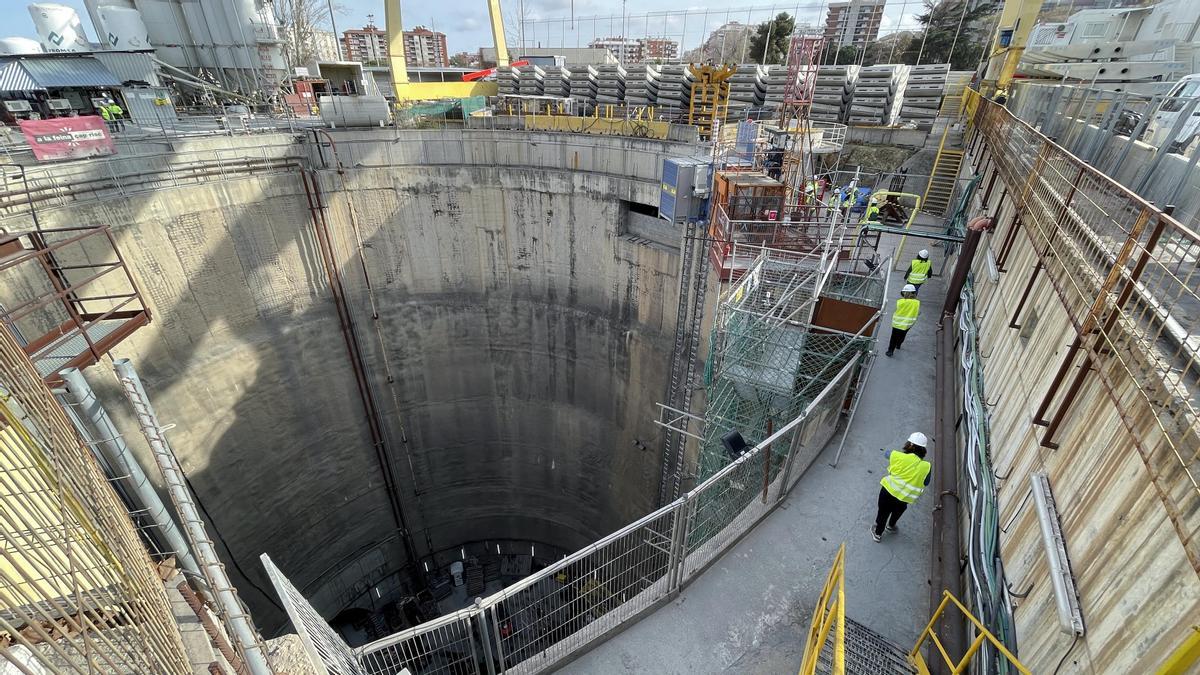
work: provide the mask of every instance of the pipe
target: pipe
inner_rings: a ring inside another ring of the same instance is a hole
[[[114,368],[123,389],[134,410],[139,424],[154,454],[180,520],[184,523],[197,556],[202,564],[204,574],[220,606],[225,620],[239,647],[248,671],[252,675],[273,675],[259,638],[248,613],[243,607],[212,542],[188,488],[182,471],[172,450],[162,433],[164,429],[159,421],[142,384],[130,360],[122,358],[114,361]]]
[[[189,545],[138,461],[133,456],[120,433],[79,369],[73,367],[62,370],[60,374],[69,393],[83,415],[99,433],[97,445],[103,452],[108,463],[125,477],[124,481],[132,490],[140,507],[146,510],[162,534],[169,550],[174,552],[180,567],[197,577],[201,577],[201,571],[193,556]]]
[[[943,318],[936,337],[935,398],[936,433],[935,440],[935,476],[936,504],[933,510],[931,562],[930,607],[936,607],[941,603],[944,589],[958,598],[962,598],[961,561],[960,547],[957,448],[955,401],[955,323]],[[936,629],[948,654],[962,654],[966,651],[963,621],[944,613],[940,625]],[[943,659],[930,657],[929,661],[933,675],[946,672]]]

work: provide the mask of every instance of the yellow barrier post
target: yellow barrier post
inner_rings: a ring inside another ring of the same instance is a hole
[[[831,629],[834,630],[832,665],[831,675],[845,675],[845,607],[844,572],[845,542],[839,548],[815,608],[806,641],[805,650],[799,675],[814,675],[820,655],[826,644]]]

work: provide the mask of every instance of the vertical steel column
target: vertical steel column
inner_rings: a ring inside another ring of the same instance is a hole
[[[1027,284],[1020,298],[1016,309],[1008,326],[1010,328],[1019,328],[1018,320],[1022,312],[1037,278],[1044,267],[1040,260],[1036,264]]]
[[[175,507],[188,532],[210,587],[222,609],[226,621],[239,647],[247,668],[252,675],[271,675],[271,670],[250,617],[242,605],[212,542],[207,535],[205,524],[196,507],[174,454],[162,433],[163,429],[136,372],[128,359],[117,359],[114,366],[122,387],[134,410],[139,424],[154,454]]]
[[[935,499],[932,528],[930,606],[935,607],[941,604],[944,589],[959,598],[962,594],[960,548],[957,446],[955,406],[956,402],[955,365],[955,323],[951,316],[949,321],[944,320],[937,330],[935,378],[935,431],[932,487]],[[944,648],[951,654],[963,654],[966,650],[963,622],[944,614],[936,632],[941,636]],[[934,657],[930,661],[934,673],[946,672],[943,659]]]
[[[132,455],[122,436],[80,371],[73,367],[62,370],[60,374],[70,395],[78,406],[83,418],[89,420],[98,432],[99,439],[98,443],[111,464],[126,477],[125,483],[131,486],[140,506],[146,510],[164,537],[166,545],[175,555],[180,567],[197,577],[201,577],[201,571],[193,556],[189,545],[168,511],[159,494],[138,462]]]

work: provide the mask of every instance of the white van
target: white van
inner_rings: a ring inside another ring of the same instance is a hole
[[[1174,128],[1179,116],[1189,105],[1189,101],[1200,97],[1200,74],[1191,74],[1180,79],[1171,89],[1167,98],[1155,112],[1146,130],[1143,140],[1156,147],[1160,147],[1168,138]],[[1193,109],[1189,120],[1185,122],[1173,144],[1167,148],[1168,152],[1183,153],[1200,141],[1200,104]]]

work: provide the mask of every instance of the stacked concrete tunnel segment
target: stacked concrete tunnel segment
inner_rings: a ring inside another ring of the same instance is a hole
[[[266,634],[285,626],[256,558],[265,550],[327,617],[368,602],[370,591],[386,593],[431,568],[485,548],[529,552],[543,564],[587,544],[655,508],[661,458],[653,408],[666,389],[678,288],[678,255],[674,248],[628,233],[629,221],[657,204],[661,160],[692,152],[686,144],[629,138],[458,130],[364,130],[300,139],[285,135],[193,141],[127,155],[53,188],[33,181],[42,226],[109,225],[155,317],[113,354],[134,360],[163,422],[176,425],[168,435],[210,519],[239,588]],[[364,374],[380,416],[381,443],[375,448],[321,253],[324,242],[333,258]],[[149,459],[106,361],[85,373],[143,460]],[[0,225],[13,230],[31,226],[22,206],[8,204]],[[397,527],[384,476],[389,471],[410,537]],[[5,284],[6,304],[29,292],[31,282]],[[330,240],[322,242],[313,223],[323,218]],[[406,537],[416,559],[407,566]]]

